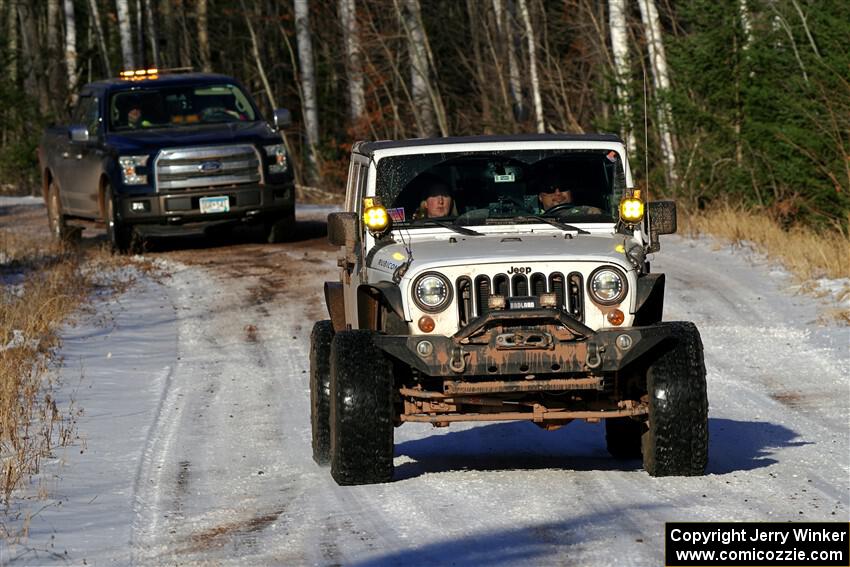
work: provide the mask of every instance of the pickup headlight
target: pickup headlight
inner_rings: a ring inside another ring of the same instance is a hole
[[[425,274],[416,279],[413,286],[413,297],[416,304],[424,311],[434,313],[444,310],[450,303],[452,294],[450,283],[441,275],[432,273],[430,274]]]
[[[606,266],[595,270],[590,276],[588,284],[589,291],[593,299],[597,302],[604,305],[611,305],[619,303],[625,298],[627,291],[627,281],[625,275],[615,268]]]
[[[138,155],[136,156],[121,156],[118,160],[121,168],[122,180],[125,185],[143,185],[148,183],[148,178],[146,173],[140,173],[140,168],[146,167],[149,157],[148,155]]]
[[[270,159],[269,168],[269,173],[274,174],[285,173],[288,169],[288,161],[284,144],[276,144],[264,146],[264,150],[269,158]]]

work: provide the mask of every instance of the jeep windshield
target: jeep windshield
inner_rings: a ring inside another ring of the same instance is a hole
[[[246,95],[235,84],[220,84],[216,85],[189,85],[121,91],[112,94],[109,101],[109,126],[112,131],[128,131],[138,129],[165,128],[225,123],[230,122],[245,122],[257,120],[257,114],[254,107]]]
[[[625,174],[619,155],[613,150],[550,150],[515,150],[492,152],[435,153],[405,156],[393,156],[379,160],[377,168],[377,196],[386,206],[395,226],[416,227],[434,226],[433,219],[458,225],[487,225],[535,223],[575,229],[571,224],[585,222],[616,222],[617,207],[625,189]]]

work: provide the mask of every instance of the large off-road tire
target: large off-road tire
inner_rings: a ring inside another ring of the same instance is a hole
[[[67,225],[59,193],[59,189],[54,180],[51,180],[48,185],[46,201],[49,227],[52,236],[56,239],[63,242],[68,242],[72,240],[76,232]]]
[[[607,451],[615,458],[620,459],[636,459],[641,457],[641,439],[646,427],[646,423],[629,418],[614,418],[612,419],[605,419]]]
[[[330,464],[330,359],[331,343],[334,335],[333,328],[330,320],[323,320],[315,323],[311,336],[310,361],[310,392],[313,460],[320,465]]]
[[[132,250],[134,243],[134,236],[132,227],[124,225],[116,209],[116,205],[111,188],[108,184],[104,190],[104,196],[105,218],[107,233],[107,237],[110,249],[113,253],[122,254],[126,254]]]
[[[331,474],[339,485],[355,485],[388,482],[393,478],[393,380],[392,365],[385,354],[372,343],[373,332],[364,330],[348,330],[339,332],[334,336],[331,346],[330,367],[331,377],[330,400],[331,460]]]
[[[708,406],[705,368],[702,342],[696,326],[688,322],[663,323],[671,328],[671,336],[647,370],[647,391],[649,399],[649,416],[648,427],[642,438],[643,466],[651,476],[694,476],[703,474],[707,464],[708,448]]]

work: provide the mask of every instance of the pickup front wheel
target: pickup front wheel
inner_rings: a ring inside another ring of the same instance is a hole
[[[47,205],[48,219],[50,231],[54,238],[61,241],[69,241],[73,231],[69,230],[62,208],[59,193],[59,189],[56,184],[52,179],[48,184]]]
[[[125,254],[130,251],[133,240],[133,232],[132,227],[128,227],[121,221],[117,211],[113,193],[110,186],[107,184],[104,194],[106,213],[106,219],[107,236],[110,248],[113,253]]]

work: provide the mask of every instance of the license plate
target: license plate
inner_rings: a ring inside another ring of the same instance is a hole
[[[218,196],[214,197],[203,197],[199,199],[200,212],[205,214],[208,213],[216,213],[229,212],[230,209],[228,196]]]

